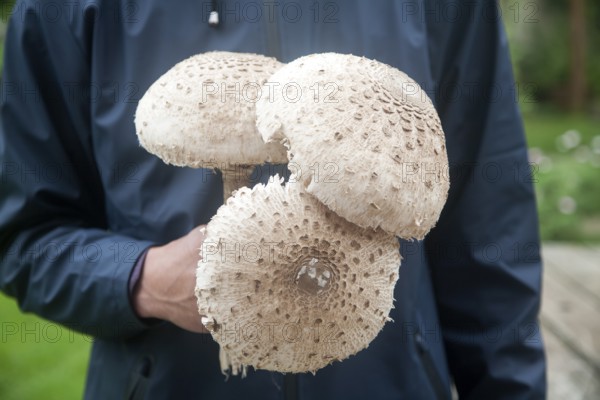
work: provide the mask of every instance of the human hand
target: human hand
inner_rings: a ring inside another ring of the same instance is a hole
[[[166,320],[186,330],[199,333],[208,333],[201,322],[201,317],[198,312],[197,301],[195,295],[196,269],[200,257],[199,252],[205,237],[205,225],[195,228],[186,235],[167,244],[162,246],[153,247],[148,250],[140,278],[133,293],[133,305],[138,315],[143,318],[156,318]]]

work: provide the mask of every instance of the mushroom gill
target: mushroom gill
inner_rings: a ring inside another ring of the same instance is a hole
[[[388,315],[393,305],[393,290],[398,277],[401,258],[397,238],[380,230],[364,229],[350,223],[338,216],[303,190],[300,184],[281,185],[282,180],[275,176],[267,185],[239,189],[218,211],[209,224],[197,271],[196,297],[203,322],[221,348],[221,368],[234,374],[245,373],[247,366],[283,372],[313,372],[335,361],[344,359],[367,347],[389,319]]]

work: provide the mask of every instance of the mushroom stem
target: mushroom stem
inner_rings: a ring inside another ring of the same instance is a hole
[[[251,174],[252,174],[254,167],[253,165],[232,165],[221,169],[223,184],[223,196],[224,204],[233,192],[249,184]]]

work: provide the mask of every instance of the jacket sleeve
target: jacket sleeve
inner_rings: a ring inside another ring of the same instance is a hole
[[[496,2],[489,0],[476,2],[434,1],[441,9],[461,10],[460,14],[428,21],[433,74],[437,83],[434,97],[446,135],[449,160],[450,191],[448,200],[437,226],[427,238],[425,243],[430,263],[443,337],[450,369],[461,398],[536,399],[545,397],[545,359],[538,317],[540,305],[541,279],[537,212],[522,123],[518,107],[519,89],[514,83],[506,39]]]
[[[86,47],[91,37],[94,7],[79,13],[61,13],[58,19],[40,13],[39,1],[31,5],[21,2],[16,5],[7,33],[0,110],[0,163],[1,167],[0,234],[0,290],[16,298],[22,310],[35,313],[45,318],[98,337],[128,337],[147,327],[134,313],[129,302],[127,281],[138,256],[152,243],[108,231],[103,202],[104,195],[99,173],[95,164],[90,133],[90,105],[82,95],[90,84],[90,59]]]

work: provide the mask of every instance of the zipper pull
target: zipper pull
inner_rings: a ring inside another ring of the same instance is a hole
[[[210,15],[209,13],[208,25],[212,27],[217,27],[219,23],[219,15],[217,11],[211,11]]]
[[[219,24],[219,15],[217,9],[217,0],[212,0],[211,3],[211,13],[210,11],[208,22],[209,26],[213,27],[217,27]]]

